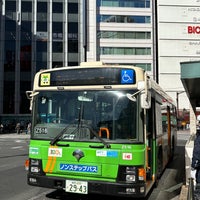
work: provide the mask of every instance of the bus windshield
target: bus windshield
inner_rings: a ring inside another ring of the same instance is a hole
[[[136,101],[134,102],[129,100],[126,95],[128,93],[134,93],[135,91],[126,90],[98,91],[84,90],[86,91],[41,91],[34,97],[33,106],[34,106],[33,113],[33,122],[32,139],[46,139],[51,140],[62,132],[62,134],[59,139],[63,141],[67,140],[74,141],[99,141],[97,135],[112,143],[115,142],[142,142],[143,135],[138,127],[142,120],[141,109],[138,102],[139,96],[136,96]]]

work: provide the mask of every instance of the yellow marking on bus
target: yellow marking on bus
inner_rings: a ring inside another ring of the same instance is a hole
[[[49,156],[48,159],[46,166],[44,170],[44,171],[46,174],[49,170],[53,157],[51,156]]]
[[[49,170],[49,173],[52,173],[55,166],[56,161],[56,157],[53,157],[52,165],[51,166]]]

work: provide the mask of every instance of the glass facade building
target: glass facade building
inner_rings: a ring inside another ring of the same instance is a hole
[[[135,65],[143,68],[148,71],[151,76],[153,73],[153,54],[152,45],[153,41],[152,26],[152,1],[148,0],[45,0],[1,0],[0,3],[0,123],[2,117],[9,116],[23,116],[30,115],[29,106],[29,101],[26,96],[25,92],[32,89],[33,80],[35,73],[43,69],[65,66],[73,66],[77,65],[82,61],[102,61],[106,63],[115,64]]]
[[[33,80],[35,73],[42,69],[52,68],[62,66],[73,66],[79,64],[78,44],[79,40],[78,36],[79,24],[78,16],[79,9],[78,0],[26,0],[1,0],[0,5],[0,117],[9,116],[30,115],[29,106],[29,101],[26,96],[26,91],[32,89]]]

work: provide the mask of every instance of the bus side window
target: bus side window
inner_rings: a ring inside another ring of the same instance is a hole
[[[153,118],[152,114],[152,110],[150,109],[148,109],[146,115],[146,120],[147,134],[148,134],[152,133],[152,127],[153,123],[152,116]]]
[[[120,133],[120,138],[125,139],[135,139],[136,135],[136,126],[135,121],[137,120],[133,117],[136,116],[132,113],[136,111],[135,106],[135,104],[133,103],[128,103],[125,108],[123,108],[119,116],[118,123],[119,121],[120,128],[119,135]]]

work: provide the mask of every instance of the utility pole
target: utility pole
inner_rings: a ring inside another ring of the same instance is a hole
[[[153,0],[152,3],[152,31],[153,35],[152,33],[153,38],[152,43],[153,61],[153,78],[158,84],[159,82],[159,76],[158,59],[158,28],[157,11],[157,0]]]

